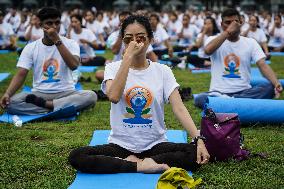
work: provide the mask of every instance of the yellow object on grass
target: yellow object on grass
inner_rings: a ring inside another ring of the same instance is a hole
[[[187,172],[187,171],[181,168],[172,167],[163,173],[160,177],[157,184],[156,189],[177,189],[179,186],[184,189],[188,189],[193,188],[202,182],[202,179],[200,178],[195,181]]]

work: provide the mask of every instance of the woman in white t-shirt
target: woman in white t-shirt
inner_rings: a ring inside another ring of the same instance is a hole
[[[134,15],[127,18],[123,23],[121,29],[121,34],[126,50],[122,60],[117,62],[111,63],[106,66],[105,77],[102,85],[102,89],[107,95],[111,102],[110,122],[112,130],[108,140],[109,144],[84,147],[73,150],[70,154],[69,161],[72,166],[81,172],[94,173],[140,172],[149,173],[163,172],[171,167],[180,167],[189,170],[194,170],[200,166],[198,164],[206,164],[209,159],[209,155],[203,142],[203,137],[199,136],[198,132],[194,123],[182,101],[178,91],[179,86],[170,68],[165,65],[154,63],[146,59],[146,51],[153,37],[149,21],[145,16]],[[167,142],[166,134],[166,128],[164,120],[164,103],[170,102],[174,113],[183,126],[195,140],[195,144],[184,143],[184,144]]]
[[[178,43],[177,47],[174,48],[174,50],[175,52],[184,50],[185,49],[189,46],[192,45],[195,41],[197,36],[200,31],[195,24],[190,24],[190,17],[188,14],[184,14],[182,20],[182,27],[177,29],[179,42]]]
[[[42,29],[40,25],[40,21],[36,14],[33,14],[31,18],[29,26],[27,28],[25,35],[25,39],[30,42],[36,41],[38,39],[42,38],[44,34]]]
[[[281,15],[275,15],[274,18],[274,24],[269,30],[270,39],[268,45],[270,51],[279,52],[284,52],[284,26],[282,26],[282,19]]]
[[[150,15],[150,21],[151,27],[153,31],[154,38],[152,44],[155,54],[161,59],[162,56],[166,54],[168,54],[171,58],[173,55],[173,48],[170,42],[168,33],[166,31],[160,23],[160,20],[158,15],[153,13],[153,14]]]
[[[97,40],[97,44],[98,44],[96,48],[94,49],[100,50],[104,50],[106,48],[106,44],[104,38],[104,29],[101,24],[97,21],[95,17],[95,13],[91,10],[87,10],[84,17],[86,21],[86,25],[85,23],[86,28],[91,30],[96,36]]]
[[[267,57],[269,57],[269,53],[267,43],[267,38],[264,31],[259,27],[259,18],[257,16],[251,15],[249,18],[249,27],[244,31],[240,34],[243,36],[255,39],[260,45],[264,51]]]
[[[102,66],[104,65],[106,60],[104,57],[100,56],[96,56],[93,48],[95,48],[98,46],[96,42],[96,37],[94,33],[90,30],[82,27],[82,18],[79,14],[75,14],[71,16],[71,24],[67,32],[67,37],[74,40],[79,44],[80,48],[80,53],[81,61],[82,65],[89,66]]]
[[[204,50],[204,46],[205,42],[208,38],[208,37],[216,35],[219,33],[219,30],[215,21],[216,20],[211,17],[207,17],[204,21],[204,24],[202,30],[200,34],[198,34],[196,42],[192,45],[188,47],[189,52],[190,51],[194,48],[197,48],[198,50],[198,54],[196,55],[188,55],[187,58],[187,62],[195,66],[200,68],[207,67],[211,66],[211,62],[209,56],[205,54]]]

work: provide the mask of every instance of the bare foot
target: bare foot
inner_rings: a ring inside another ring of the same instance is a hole
[[[139,162],[137,162],[137,172],[148,173],[158,173],[163,172],[170,168],[167,164],[158,164],[151,158],[145,158],[143,161]]]
[[[132,162],[138,162],[136,163],[141,162],[144,160],[138,158],[134,155],[131,155],[129,156],[123,160],[126,160]]]

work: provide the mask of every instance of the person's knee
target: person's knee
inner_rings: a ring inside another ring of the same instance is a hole
[[[102,70],[98,70],[95,74],[96,79],[100,82],[102,82],[104,78],[104,71]]]
[[[69,164],[73,167],[78,170],[79,169],[79,165],[82,163],[80,163],[83,155],[84,148],[82,146],[81,148],[73,149],[70,153],[68,159]]]
[[[95,105],[96,101],[97,103],[97,98],[98,98],[96,93],[93,91],[86,91],[85,96],[84,94],[86,102],[86,103],[88,106],[93,105]]]
[[[272,83],[268,82],[270,83],[264,84],[263,84],[260,86],[263,94],[263,98],[270,99],[274,98],[275,94],[274,89],[274,85],[273,87]]]
[[[206,103],[207,97],[208,96],[203,94],[199,94],[195,96],[194,99],[194,104],[197,108],[198,107],[202,109],[203,108],[205,103]]]

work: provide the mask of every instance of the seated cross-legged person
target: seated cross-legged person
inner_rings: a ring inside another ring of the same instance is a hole
[[[209,37],[205,46],[205,53],[209,55],[212,63],[211,70],[211,77],[210,92],[198,94],[195,100],[195,105],[202,108],[208,96],[221,96],[241,98],[270,99],[282,92],[282,87],[275,74],[271,68],[265,62],[266,57],[259,44],[253,39],[240,36],[240,30],[241,24],[239,12],[233,9],[227,9],[222,14],[222,28],[224,32],[216,36]],[[251,61],[255,62],[262,73],[271,83],[255,85],[253,88],[250,84],[250,77]]]
[[[79,45],[74,41],[58,35],[60,28],[60,20],[61,14],[57,9],[47,7],[40,10],[38,14],[44,33],[44,37],[29,44],[25,47],[21,55],[17,64],[18,70],[5,93],[1,99],[0,104],[2,108],[6,108],[7,112],[13,114],[35,115],[57,110],[69,106],[73,105],[76,109],[78,111],[95,104],[97,97],[93,91],[76,91],[72,77],[72,70],[75,70],[79,64]],[[30,69],[33,69],[33,87],[32,92],[28,93],[24,92],[17,94],[14,93],[23,85]]]
[[[4,15],[0,10],[0,50],[12,50],[12,51],[16,50],[17,46],[16,45],[16,38],[13,29],[12,25],[9,23],[4,22]]]
[[[67,35],[67,37],[76,41],[80,46],[81,53],[80,51],[82,62],[81,60],[82,65],[87,66],[104,66],[106,60],[104,57],[100,56],[96,56],[93,48],[97,48],[96,37],[95,35],[90,29],[82,28],[82,18],[79,14],[75,14],[70,17],[71,19],[71,26],[68,30]]]
[[[171,167],[180,167],[189,170],[194,170],[199,167],[199,164],[204,164],[208,162],[210,157],[203,142],[204,137],[199,136],[197,129],[191,117],[183,103],[178,91],[179,86],[171,70],[168,66],[156,63],[146,58],[146,51],[153,37],[153,33],[150,26],[149,20],[143,16],[136,15],[130,16],[123,22],[121,29],[121,35],[126,48],[124,56],[120,61],[107,64],[102,88],[111,102],[110,122],[112,130],[109,139],[109,144],[94,146],[82,147],[74,150],[70,153],[69,160],[70,164],[76,169],[82,172],[93,173],[143,172],[144,173],[152,173],[165,171]],[[170,102],[174,113],[183,126],[195,140],[195,144],[189,143],[172,143],[167,141],[166,134],[166,127],[164,121],[164,103]]]

